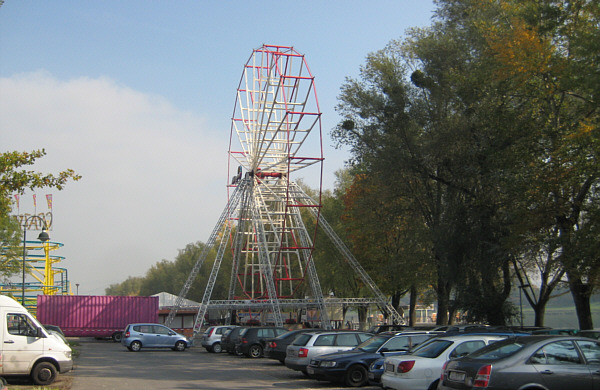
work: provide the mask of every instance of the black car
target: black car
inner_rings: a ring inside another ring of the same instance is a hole
[[[585,337],[594,339],[599,340],[600,338],[600,330],[582,330],[577,333],[577,336],[581,337]]]
[[[368,369],[371,363],[391,353],[396,353],[408,350],[436,335],[436,333],[422,332],[405,332],[394,335],[392,334],[378,334],[358,345],[355,349],[318,356],[312,359],[307,369],[308,375],[313,378],[335,382],[342,382],[346,385],[356,387],[362,386],[368,384]]]
[[[461,358],[447,362],[442,373],[442,382],[438,388],[443,390],[481,388],[492,390],[527,388],[530,389],[565,390],[589,390],[597,388],[597,376],[600,371],[600,342],[588,338],[568,336],[535,335],[531,336],[517,337],[499,341]]]
[[[262,357],[266,342],[267,339],[270,339],[287,332],[287,329],[278,327],[248,327],[241,330],[239,334],[239,339],[235,344],[234,350],[238,354],[242,354],[248,357],[257,358]]]
[[[284,364],[285,361],[287,346],[291,344],[298,335],[310,331],[314,331],[314,329],[308,328],[304,329],[292,330],[273,338],[267,340],[263,353],[266,358],[277,360]]]
[[[414,330],[413,328],[406,325],[390,324],[386,324],[382,325],[377,325],[373,326],[366,331],[369,333],[377,334],[385,332],[398,332],[405,331]]]
[[[222,335],[221,344],[222,349],[227,351],[230,354],[236,354],[235,347],[236,343],[239,341],[241,329],[246,329],[246,327],[236,327]]]

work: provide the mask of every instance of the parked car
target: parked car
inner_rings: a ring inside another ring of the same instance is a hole
[[[598,340],[600,339],[600,330],[596,330],[582,330],[577,333],[577,336],[582,337],[590,338]]]
[[[232,329],[237,326],[231,325],[227,325],[223,326],[211,326],[203,333],[201,341],[201,345],[209,352],[220,353],[222,350],[221,343],[222,335],[228,330]]]
[[[380,333],[394,331],[398,332],[403,331],[412,330],[414,329],[406,325],[401,325],[385,324],[383,325],[377,325],[373,326],[366,331],[369,333],[377,334]]]
[[[240,332],[244,329],[246,329],[246,327],[239,326],[225,332],[222,336],[221,345],[222,350],[226,350],[230,354],[236,354],[235,346],[238,341],[240,336]]]
[[[292,344],[287,347],[285,362],[286,367],[299,371],[307,374],[307,367],[312,358],[323,354],[342,351],[349,350],[373,336],[369,333],[356,331],[324,331],[322,332],[310,332],[299,335]]]
[[[405,351],[389,352],[373,361],[370,365],[368,371],[368,381],[370,385],[378,386],[381,387],[381,377],[384,371],[384,365],[385,357],[392,356],[405,355],[409,354],[416,349],[429,342],[433,338],[444,332],[440,333],[433,331],[427,331],[433,336],[422,343],[414,346],[409,350]]]
[[[266,340],[282,334],[286,333],[288,329],[277,327],[249,327],[240,331],[240,336],[239,341],[235,343],[234,349],[238,355],[244,355],[253,358],[258,358],[263,356],[263,352],[266,344]]]
[[[589,390],[597,388],[597,375],[600,364],[600,342],[587,338],[568,336],[539,335],[514,338],[498,342],[462,358],[447,363],[442,374],[442,382],[439,388],[444,390],[480,388],[493,389],[535,389],[562,390],[566,389]]]
[[[143,348],[170,348],[176,351],[183,351],[191,346],[190,342],[186,337],[163,325],[159,324],[148,323],[146,324],[130,324],[126,326],[121,342],[124,346],[131,351],[137,352]]]
[[[382,387],[398,390],[416,389],[416,388],[433,390],[437,388],[444,363],[450,359],[457,358],[477,350],[493,342],[506,339],[509,335],[482,333],[480,334],[468,334],[436,337],[410,354],[385,358],[384,365],[385,369],[381,379]]]
[[[374,361],[390,353],[406,352],[417,345],[436,335],[436,333],[420,332],[412,332],[408,331],[395,335],[384,333],[376,335],[365,341],[352,350],[322,355],[312,358],[307,368],[308,377],[335,382],[341,382],[348,386],[356,387],[365,386],[368,382],[368,369],[370,364]]]
[[[568,328],[555,329],[553,328],[546,328],[548,329],[543,329],[532,331],[531,334],[536,335],[577,335],[579,331],[578,329]]]
[[[437,327],[431,330],[437,331],[441,331],[449,333],[462,332],[480,332],[485,331],[491,327],[485,324],[455,324],[453,325],[445,325]]]
[[[60,327],[55,325],[43,325],[46,330],[51,334],[61,339],[64,343],[68,345],[68,342],[64,334],[64,333]]]
[[[312,332],[316,329],[298,329],[296,330],[291,330],[274,338],[268,339],[265,346],[263,353],[265,358],[273,359],[285,363],[286,352],[287,348],[295,339],[299,335],[303,333]]]

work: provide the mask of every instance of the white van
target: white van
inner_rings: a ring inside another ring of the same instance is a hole
[[[70,347],[59,338],[49,334],[37,320],[20,304],[11,297],[0,295],[0,345],[1,361],[0,375],[4,377],[12,375],[29,375],[35,384],[43,386],[51,384],[56,378],[58,372],[63,373],[70,371],[73,366]]]

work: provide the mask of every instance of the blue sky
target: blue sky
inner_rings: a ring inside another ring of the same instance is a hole
[[[52,192],[54,220],[51,239],[65,244],[59,251],[72,283],[79,283],[79,294],[103,294],[106,286],[123,281],[129,276],[142,276],[157,260],[173,260],[180,249],[193,242],[206,241],[226,203],[226,184],[233,173],[227,172],[227,151],[235,94],[245,64],[254,49],[266,44],[291,46],[304,55],[314,77],[323,119],[322,126],[325,160],[323,183],[326,188],[334,188],[334,174],[349,156],[346,151],[333,149],[329,134],[339,119],[335,111],[339,90],[346,77],[356,77],[368,54],[383,48],[391,40],[403,38],[406,28],[429,26],[434,6],[432,1],[377,0],[281,1],[160,1],[156,0],[98,1],[34,1],[6,0],[0,8],[0,144],[2,151],[46,148],[47,154],[34,168],[48,173],[71,167],[84,176],[81,181],[69,184],[64,191],[37,190],[38,199]],[[30,193],[21,202],[20,212],[34,212]],[[38,200],[38,212],[45,211]]]

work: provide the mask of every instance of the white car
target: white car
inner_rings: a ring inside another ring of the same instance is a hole
[[[226,331],[238,327],[233,325],[229,325],[225,326],[211,326],[203,333],[201,341],[201,345],[209,352],[219,353],[222,352],[222,348],[221,344],[222,336]]]
[[[443,366],[448,360],[460,357],[475,351],[493,342],[508,338],[509,334],[467,334],[434,338],[423,344],[409,355],[392,356],[385,359],[384,370],[381,380],[384,389],[404,390],[423,389],[433,390],[437,388]]]

